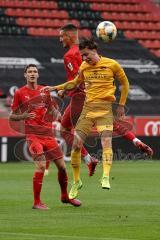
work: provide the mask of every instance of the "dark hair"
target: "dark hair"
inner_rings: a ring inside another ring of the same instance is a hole
[[[76,26],[74,24],[70,23],[67,24],[61,27],[61,30],[66,31],[75,31],[76,32],[78,30]]]
[[[93,37],[89,38],[82,38],[80,41],[79,45],[79,49],[81,50],[85,48],[92,49],[90,50],[95,49],[99,48],[98,47],[98,46]]]
[[[34,67],[38,69],[37,65],[33,64],[28,64],[24,69],[24,73],[26,73],[28,69],[28,68],[33,67]]]

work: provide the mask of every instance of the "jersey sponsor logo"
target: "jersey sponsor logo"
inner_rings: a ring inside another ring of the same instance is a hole
[[[71,63],[68,63],[67,66],[70,70],[71,71],[73,71],[73,67]]]

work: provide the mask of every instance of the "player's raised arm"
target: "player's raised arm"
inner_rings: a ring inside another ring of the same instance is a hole
[[[82,74],[78,74],[73,80],[59,85],[53,86],[48,86],[44,87],[41,91],[55,91],[64,90],[69,91],[75,88],[79,85],[79,83],[83,81],[81,75]]]

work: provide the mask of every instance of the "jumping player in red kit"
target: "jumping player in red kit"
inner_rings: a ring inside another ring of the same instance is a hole
[[[82,61],[78,46],[78,31],[77,27],[69,23],[62,27],[60,31],[60,42],[62,42],[64,48],[69,48],[69,49],[64,56],[64,63],[67,74],[68,81],[72,81],[77,74]],[[83,90],[83,86],[78,86],[80,87],[73,91],[67,93],[71,98],[70,102],[63,115],[61,125],[62,123],[62,136],[68,141],[73,142],[73,135],[69,134],[75,125],[81,113],[85,97],[84,91]],[[136,135],[125,126],[127,125],[125,122],[115,121],[113,125],[114,127],[114,132],[116,136],[123,136],[127,140],[131,142],[139,149],[145,153],[149,156],[153,156],[153,150],[149,146],[145,144],[139,139],[135,136]],[[97,164],[97,160],[91,158],[83,146],[82,155],[87,163],[89,167],[89,175],[93,175],[95,168]],[[64,96],[64,92],[62,90],[58,92],[60,96]],[[52,90],[52,87],[47,87],[48,90]]]
[[[60,115],[58,111],[53,105],[49,92],[45,91],[42,93],[40,90],[44,87],[37,84],[37,80],[39,76],[37,66],[33,64],[30,64],[25,68],[24,75],[27,81],[27,84],[21,88],[17,90],[14,96],[10,118],[11,121],[17,121],[24,120],[25,124],[25,128],[26,138],[28,144],[29,150],[34,160],[35,170],[33,178],[33,188],[34,198],[33,209],[45,210],[49,209],[41,200],[40,195],[42,187],[44,173],[45,169],[46,159],[54,162],[58,170],[58,181],[60,186],[61,192],[61,201],[64,203],[68,203],[75,206],[80,206],[81,202],[76,199],[69,199],[67,189],[68,182],[68,178],[62,152],[56,140],[53,136],[51,122],[47,121],[46,117],[49,113],[54,117]]]
[[[72,24],[67,24],[60,29],[60,41],[63,45],[64,48],[69,48],[67,52],[65,53],[64,58],[64,65],[67,75],[67,81],[72,81],[75,77],[77,74],[82,61],[78,46],[78,34],[77,27]],[[83,89],[83,86],[79,86],[77,89],[66,93],[71,98],[69,104],[65,110],[65,111],[62,117],[61,124],[61,135],[65,140],[68,146],[72,146],[74,133],[73,132],[77,121],[80,113],[82,109],[85,96]],[[88,167],[88,173],[91,177],[94,173],[98,160],[91,156],[90,155],[87,151],[83,145],[81,153],[84,160]],[[59,91],[58,94],[61,98],[65,95],[64,91]],[[49,162],[47,162],[46,169],[48,174],[48,172]]]

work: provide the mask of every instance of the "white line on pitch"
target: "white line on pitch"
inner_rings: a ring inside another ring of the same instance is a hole
[[[19,236],[23,237],[21,236],[28,237],[36,237],[44,239],[49,238],[47,239],[51,239],[55,238],[60,240],[61,238],[64,239],[64,238],[67,239],[72,239],[79,240],[77,239],[88,240],[98,240],[96,239],[101,240],[139,240],[137,239],[120,238],[104,237],[95,237],[79,236],[70,236],[56,235],[42,234],[38,234],[22,233],[6,232],[0,232],[0,236],[2,235],[17,236],[17,237]]]

